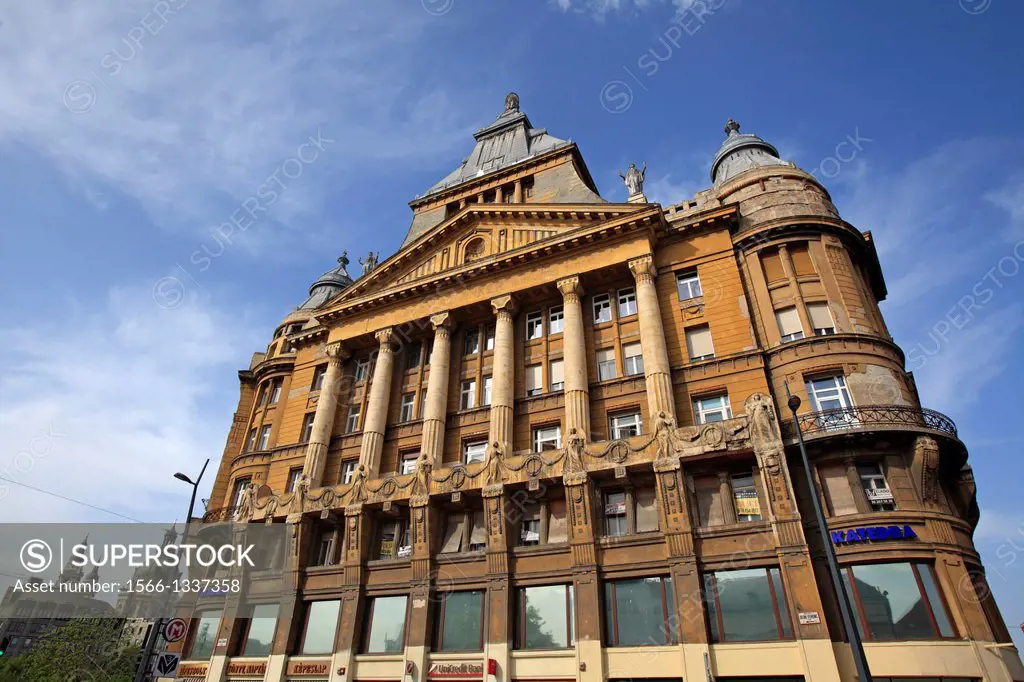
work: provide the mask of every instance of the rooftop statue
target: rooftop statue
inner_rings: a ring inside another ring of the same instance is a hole
[[[505,99],[505,112],[514,111],[518,112],[520,107],[520,100],[518,94],[514,92],[510,92]]]
[[[379,252],[375,253],[371,250],[365,259],[359,259],[359,262],[362,267],[362,275],[364,276],[369,274],[377,267],[379,256]]]
[[[645,180],[646,166],[646,162],[640,170],[636,168],[635,163],[631,163],[625,175],[620,172],[619,175],[624,181],[629,191],[630,196],[638,195],[643,193],[643,185]]]

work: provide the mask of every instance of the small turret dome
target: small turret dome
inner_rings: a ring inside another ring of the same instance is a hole
[[[739,133],[740,124],[730,118],[724,127],[727,137],[715,157],[711,171],[711,178],[716,187],[739,174],[752,168],[767,166],[785,166],[789,164],[779,158],[778,150],[772,145],[756,135]]]
[[[346,268],[349,262],[346,251],[337,260],[338,266],[322,274],[309,288],[309,296],[305,302],[299,306],[297,310],[310,310],[318,308],[354,282],[347,272]]]

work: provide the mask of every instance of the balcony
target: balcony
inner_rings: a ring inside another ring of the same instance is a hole
[[[888,430],[929,431],[958,440],[958,433],[954,422],[944,414],[932,410],[903,405],[870,405],[811,412],[797,415],[797,422],[803,435],[814,437],[829,434]],[[792,419],[784,419],[783,432],[789,438],[794,438]]]

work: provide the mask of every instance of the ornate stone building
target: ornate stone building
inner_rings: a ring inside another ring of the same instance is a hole
[[[824,560],[793,428],[801,429],[874,677],[893,678],[1024,680],[1024,671],[991,596],[972,536],[979,515],[966,450],[950,418],[921,407],[915,385],[878,309],[887,292],[871,235],[843,221],[821,183],[731,120],[712,168],[710,188],[671,207],[649,202],[643,192],[645,167],[626,172],[627,204],[602,199],[577,146],[532,126],[512,93],[498,119],[476,133],[474,149],[460,166],[411,203],[413,222],[399,251],[379,262],[371,252],[354,280],[346,257],[312,284],[308,299],[281,322],[269,344],[240,375],[241,397],[212,495],[208,518],[295,523],[293,591],[229,618],[214,610],[195,614],[181,675],[210,680],[463,681],[854,679],[853,664]],[[785,408],[787,389],[802,399],[797,428]]]

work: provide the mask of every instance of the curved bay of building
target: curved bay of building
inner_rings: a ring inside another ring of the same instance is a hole
[[[294,524],[292,591],[233,618],[202,610],[193,617],[180,676],[214,680],[459,680],[784,679],[853,680],[854,672],[796,444],[799,428],[875,678],[1024,680],[1024,671],[991,594],[972,537],[979,516],[967,451],[949,417],[925,409],[877,305],[887,293],[871,235],[843,221],[817,179],[778,157],[773,147],[730,122],[708,191],[664,209],[636,191],[624,205],[601,200],[576,146],[533,128],[514,100],[495,122],[476,134],[476,146],[465,164],[413,203],[413,227],[399,252],[377,264],[372,253],[355,280],[346,273],[347,257],[312,285],[309,300],[283,320],[269,346],[239,375],[242,392],[206,517]],[[803,400],[795,421],[785,407],[787,390]]]

